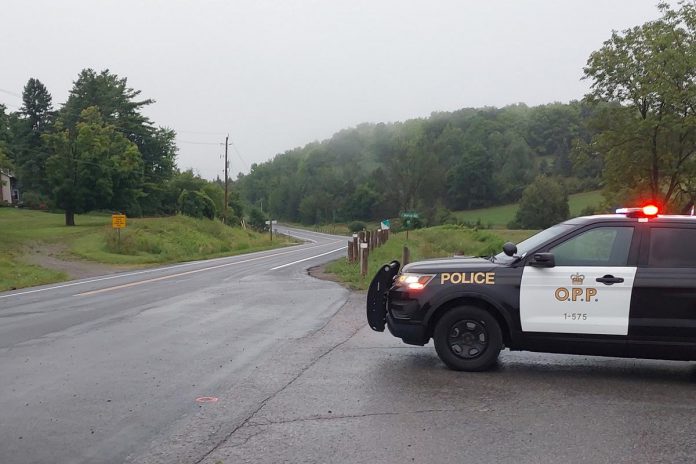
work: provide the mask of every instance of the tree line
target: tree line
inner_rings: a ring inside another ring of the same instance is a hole
[[[267,162],[253,165],[249,174],[239,176],[235,185],[243,199],[252,204],[263,204],[275,217],[309,224],[353,220],[374,220],[398,216],[401,211],[416,210],[426,213],[428,222],[437,223],[450,210],[472,209],[518,201],[526,187],[538,176],[550,176],[561,182],[569,193],[599,188],[602,159],[589,160],[581,165],[573,163],[573,147],[581,142],[589,144],[595,134],[587,123],[596,110],[583,102],[574,101],[530,107],[520,104],[499,108],[469,108],[451,112],[437,112],[426,118],[387,124],[365,124],[338,132],[332,138],[288,151]]]
[[[22,92],[22,105],[18,111],[8,112],[4,105],[0,105],[0,168],[14,171],[19,181],[24,205],[35,208],[55,208],[65,211],[66,225],[74,225],[74,215],[95,210],[122,211],[130,216],[154,216],[169,215],[179,212],[200,217],[221,217],[224,211],[224,184],[221,180],[208,181],[190,171],[180,172],[176,165],[177,149],[174,130],[157,126],[141,111],[155,101],[139,97],[141,92],[129,87],[126,79],[106,70],[99,72],[86,68],[78,74],[66,102],[57,109],[53,107],[52,97],[42,82],[34,78],[29,79]],[[244,213],[240,200],[234,193],[229,200],[227,221],[237,223]]]

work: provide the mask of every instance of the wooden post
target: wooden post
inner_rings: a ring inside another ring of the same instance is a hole
[[[347,259],[348,263],[352,263],[354,259],[353,256],[353,241],[351,240],[348,241],[347,252]]]
[[[352,244],[353,253],[352,251],[353,261],[353,263],[359,260],[359,253],[358,238],[358,234],[353,233]]]
[[[406,246],[403,247],[402,262],[402,266],[404,266],[410,262],[410,251],[408,247]]]
[[[368,245],[366,242],[362,242],[360,246],[361,246],[361,276],[364,277],[367,275],[368,267],[369,250]]]

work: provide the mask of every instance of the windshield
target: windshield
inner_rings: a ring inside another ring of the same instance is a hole
[[[571,230],[574,226],[567,224],[558,224],[536,234],[529,238],[517,244],[517,256],[524,258],[528,252],[538,247],[548,241]],[[514,258],[506,255],[504,251],[494,256],[493,261],[502,263],[506,262],[510,262],[514,260]]]

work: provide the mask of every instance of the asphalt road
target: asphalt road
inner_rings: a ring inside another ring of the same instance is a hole
[[[482,373],[462,373],[446,370],[431,347],[411,347],[385,333],[373,333],[364,322],[364,295],[306,275],[306,268],[339,255],[341,251],[298,262],[342,247],[344,239],[297,232],[316,241],[296,248],[296,254],[274,255],[291,249],[244,256],[133,276],[129,276],[9,297],[0,296],[0,463],[122,462],[151,464],[314,463],[692,463],[696,461],[696,433],[692,427],[696,404],[696,370],[693,363],[512,352],[503,351],[497,369]],[[216,398],[209,402],[195,402],[204,395]]]
[[[486,373],[464,373],[447,370],[438,359],[432,346],[409,347],[385,333],[374,333],[364,322],[364,294],[351,294],[349,300],[324,328],[301,339],[288,341],[277,356],[265,360],[264,369],[242,382],[242,391],[266,389],[256,397],[257,405],[249,409],[231,391],[220,403],[207,405],[202,412],[177,426],[167,438],[135,461],[151,464],[179,462],[210,464],[267,463],[497,463],[511,464],[602,463],[696,463],[696,432],[693,427],[696,410],[696,371],[693,363],[592,357],[504,351],[496,369]],[[202,459],[194,444],[206,441],[206,452]]]
[[[245,255],[123,273],[0,294],[0,464],[29,463],[63,463],[124,462],[174,422],[198,411],[202,404],[195,400],[228,390],[289,339],[301,337],[325,324],[346,300],[348,292],[339,286],[308,277],[306,268],[344,255],[345,238],[297,230],[280,230],[308,241],[302,245]]]

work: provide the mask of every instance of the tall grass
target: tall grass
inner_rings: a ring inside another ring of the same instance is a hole
[[[396,259],[401,261],[403,246],[409,246],[411,261],[456,255],[485,256],[501,252],[504,241],[512,241],[516,243],[532,235],[535,231],[477,230],[454,225],[444,225],[435,227],[410,231],[408,241],[405,232],[392,233],[388,242],[383,246],[372,251],[369,256],[367,277],[361,277],[358,263],[349,264],[345,258],[340,259],[331,263],[327,266],[327,271],[334,274],[343,282],[356,289],[366,289],[379,266]]]
[[[60,259],[80,258],[115,265],[142,265],[193,260],[264,250],[294,243],[292,239],[280,237],[271,242],[268,235],[226,226],[218,221],[202,220],[181,216],[162,218],[128,219],[127,228],[122,230],[120,243],[116,231],[111,228],[111,219],[109,215],[95,214],[76,216],[76,227],[65,227],[63,215],[43,212],[10,208],[0,208],[0,291],[54,282],[70,278],[64,273],[30,264],[24,261],[23,256],[34,248],[42,249],[46,244],[60,244],[57,248],[63,250]]]

